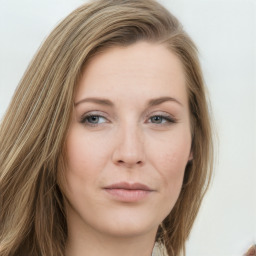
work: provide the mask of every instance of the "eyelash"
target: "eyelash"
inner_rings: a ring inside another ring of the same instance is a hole
[[[80,120],[80,123],[84,124],[88,126],[95,127],[99,125],[101,123],[90,123],[88,120],[89,118],[94,117],[99,118],[103,118],[107,120],[107,118],[101,115],[97,114],[89,113],[90,114],[83,115]]]
[[[178,122],[177,121],[177,120],[169,115],[157,114],[159,115],[154,115],[149,117],[147,120],[151,120],[149,123],[153,124],[154,125],[161,126],[170,125]],[[99,119],[100,118],[104,118],[106,120],[108,119],[102,115],[98,114],[88,113],[90,114],[83,115],[80,120],[80,123],[85,124],[87,126],[95,127],[99,125],[101,125],[101,123],[92,123],[88,121],[89,118],[94,117]],[[163,123],[155,123],[151,121],[153,120],[152,119],[156,117],[160,118],[166,122]],[[103,124],[105,123],[107,122],[103,122]]]
[[[169,125],[177,122],[178,121],[169,115],[157,114],[159,115],[154,115],[148,118],[150,120],[153,118],[158,117],[159,119],[159,117],[164,120],[166,121],[163,123],[155,123],[151,122],[152,124],[157,125]]]

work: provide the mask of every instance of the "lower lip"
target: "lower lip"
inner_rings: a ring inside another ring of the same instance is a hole
[[[124,202],[137,202],[142,200],[148,197],[152,192],[153,191],[145,190],[136,190],[118,189],[105,189],[105,190],[110,196],[116,200]]]

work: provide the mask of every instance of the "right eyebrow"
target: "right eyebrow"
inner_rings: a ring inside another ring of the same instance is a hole
[[[89,102],[98,104],[108,106],[112,106],[110,107],[114,106],[113,102],[110,101],[110,100],[102,98],[85,98],[79,101],[74,104],[75,107],[82,103]]]

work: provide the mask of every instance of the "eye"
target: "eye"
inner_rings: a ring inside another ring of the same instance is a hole
[[[104,117],[100,115],[94,114],[88,114],[86,115],[85,115],[81,117],[81,121],[80,122],[86,125],[92,126],[96,126],[100,124],[106,123],[107,121],[108,120]]]
[[[155,116],[151,116],[149,119],[149,122],[154,124],[158,124],[162,125],[167,124],[174,123],[176,122],[175,119],[170,116],[164,115],[153,115]]]

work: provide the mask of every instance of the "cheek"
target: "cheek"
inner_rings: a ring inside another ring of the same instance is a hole
[[[187,163],[189,159],[190,152],[191,138],[189,134],[182,135],[184,136],[174,136],[172,140],[162,143],[158,145],[154,144],[154,154],[152,149],[151,157],[152,163],[160,176],[162,181],[162,193],[164,200],[170,202],[168,206],[168,210],[169,212],[174,205],[179,195],[183,181],[184,174]]]
[[[161,175],[164,180],[166,189],[173,191],[171,192],[179,191],[181,187],[184,175],[185,168],[187,163],[187,159],[182,156],[184,155],[181,155],[176,152],[171,152],[173,153],[167,153],[163,156],[162,157],[162,166],[160,175]]]
[[[156,165],[156,169],[164,176],[172,176],[177,177],[182,176],[185,168],[189,159],[190,152],[191,146],[191,139],[190,134],[184,134],[180,136],[174,136],[170,139],[165,140],[165,142],[161,141],[161,143],[156,143],[152,145],[153,150],[150,158],[154,159],[154,165]]]
[[[67,140],[66,146],[67,158],[67,172],[77,173],[75,174],[88,177],[95,175],[103,166],[107,158],[106,155],[106,147],[97,141],[93,136],[89,136],[85,133],[83,129],[74,127],[68,135]]]
[[[61,181],[62,189],[68,200],[72,204],[76,204],[76,201],[80,202],[79,201],[83,195],[90,184],[94,182],[94,178],[95,170],[92,170],[93,167],[91,163],[95,161],[90,161],[93,155],[86,145],[83,137],[78,132],[77,134],[75,129],[71,129],[67,137],[66,144],[66,164],[63,171],[63,175],[61,177]]]
[[[183,180],[185,168],[187,163],[186,159],[175,151],[176,152],[173,152],[167,153],[162,156],[162,160],[160,163],[159,172],[163,180],[163,182],[166,195],[168,198],[171,194],[175,197],[177,197],[180,191]]]
[[[161,166],[163,168],[159,172],[163,181],[162,184],[162,195],[163,207],[162,205],[163,213],[163,219],[171,212],[180,194],[180,192],[182,187],[185,170],[187,162],[183,155],[178,154],[176,151],[174,152],[167,153],[162,156],[162,161]]]
[[[79,208],[82,204],[81,200],[86,197],[88,191],[90,191],[92,186],[97,182],[97,178],[100,171],[100,168],[102,165],[99,160],[99,149],[93,145],[97,143],[90,144],[93,142],[90,136],[84,136],[84,132],[82,128],[74,126],[70,130],[67,136],[66,145],[66,164],[64,169],[63,174],[60,178],[62,189],[66,196],[69,202],[75,208]]]

